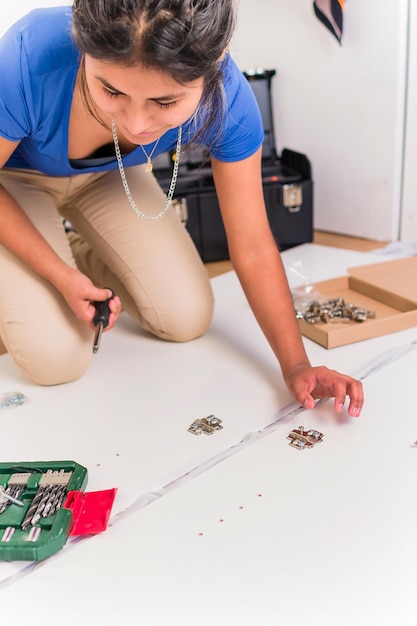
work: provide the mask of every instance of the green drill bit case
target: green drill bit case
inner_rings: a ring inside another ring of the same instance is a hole
[[[12,477],[21,474],[28,474],[27,482],[18,498],[24,505],[20,506],[12,502],[0,513],[0,561],[37,561],[42,560],[58,551],[65,545],[74,523],[74,515],[71,508],[65,508],[65,501],[71,492],[82,493],[87,483],[87,469],[73,461],[55,461],[51,462],[34,462],[0,463],[0,487],[7,488]],[[64,502],[51,516],[40,517],[36,524],[23,529],[22,524],[29,509],[38,491],[42,478],[46,476],[48,472],[51,476],[61,473],[71,473],[67,484]],[[35,528],[37,533],[32,533]]]

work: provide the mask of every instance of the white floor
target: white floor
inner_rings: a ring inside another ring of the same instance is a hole
[[[119,488],[108,530],[100,536],[69,542],[63,550],[35,567],[28,563],[0,563],[0,616],[17,620],[16,605],[20,606],[20,616],[33,625],[82,623],[168,625],[286,624],[359,625],[415,624],[414,605],[417,506],[411,481],[417,464],[417,425],[414,396],[417,365],[417,328],[331,350],[305,339],[311,360],[363,378],[367,400],[361,419],[334,414],[330,402],[320,403],[312,412],[303,411],[293,402],[281,380],[277,364],[250,311],[234,273],[213,278],[217,312],[207,336],[184,345],[163,343],[137,332],[126,316],[104,339],[89,374],[75,384],[52,388],[36,387],[25,381],[7,355],[0,357],[0,393],[18,389],[28,397],[23,407],[0,412],[2,462],[73,459],[89,469],[88,492],[115,487]],[[307,244],[283,253],[291,286],[338,276],[349,267],[388,260],[381,255],[340,250]],[[324,441],[312,450],[298,451],[288,446],[287,433],[301,424],[324,432]],[[223,421],[224,429],[211,436],[193,436],[186,430],[193,420],[213,413]]]

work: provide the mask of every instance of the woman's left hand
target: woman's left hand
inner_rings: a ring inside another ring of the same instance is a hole
[[[315,400],[323,398],[334,398],[334,407],[337,412],[341,412],[345,403],[346,397],[350,398],[348,409],[348,414],[354,417],[359,417],[364,401],[363,387],[361,382],[349,376],[341,374],[324,366],[314,367],[307,365],[297,365],[290,370],[285,377],[288,388],[298,403],[308,409],[315,407]]]

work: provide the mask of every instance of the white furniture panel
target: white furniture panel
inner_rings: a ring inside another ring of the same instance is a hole
[[[332,413],[329,401],[279,426],[275,431],[139,511],[115,519],[105,534],[67,546],[64,551],[23,575],[18,575],[1,593],[2,617],[12,619],[16,610],[34,626],[53,626],[59,614],[60,626],[72,625],[76,616],[108,626],[113,624],[159,626],[203,626],[239,624],[243,626],[309,625],[414,626],[416,532],[417,507],[412,487],[417,461],[414,397],[417,350],[415,344],[399,359],[365,378],[368,403],[360,419]],[[311,450],[299,451],[289,447],[287,437],[290,430],[301,425],[324,432],[324,441]],[[45,611],[40,610],[41,600],[46,601]]]
[[[101,347],[88,373],[80,380],[71,384],[45,388],[33,385],[25,380],[8,355],[0,356],[0,393],[18,389],[29,398],[23,406],[0,413],[4,462],[71,459],[85,465],[89,472],[88,491],[118,487],[118,492],[112,515],[112,528],[99,537],[70,543],[59,553],[35,569],[28,563],[0,563],[0,598],[3,618],[14,610],[14,594],[22,593],[27,598],[42,593],[46,576],[56,607],[46,614],[32,615],[30,601],[22,609],[31,620],[42,619],[44,626],[53,625],[58,607],[64,605],[70,577],[73,581],[86,570],[77,588],[77,604],[59,617],[64,625],[84,603],[91,607],[90,599],[111,583],[115,588],[115,604],[105,608],[100,618],[104,624],[110,624],[126,590],[124,576],[133,576],[132,584],[142,584],[134,572],[149,576],[149,585],[158,586],[158,571],[138,569],[119,541],[117,527],[131,545],[143,548],[143,536],[153,550],[160,533],[160,505],[144,508],[146,504],[169,497],[167,507],[177,508],[175,495],[203,475],[209,475],[225,458],[244,452],[246,445],[257,449],[259,438],[283,427],[280,420],[289,418],[308,425],[316,414],[327,429],[358,424],[344,413],[337,418],[331,410],[331,403],[318,406],[310,415],[293,403],[282,381],[277,364],[252,315],[235,274],[231,272],[212,280],[216,303],[213,324],[206,336],[189,344],[173,344],[160,341],[139,332],[125,315],[115,328],[103,336]],[[306,339],[306,345],[311,361],[363,377],[367,394],[368,378],[392,363],[399,368],[412,342],[417,342],[417,329],[402,332],[328,351]],[[303,273],[308,267],[309,279],[316,281],[344,273],[347,267],[383,261],[384,256],[335,249],[307,244],[282,253],[292,287],[304,283]],[[213,412],[223,420],[224,429],[211,437],[195,437],[186,431],[192,421]],[[184,541],[182,530],[176,526],[177,510],[163,518],[174,542]],[[197,511],[202,532],[214,524],[203,509]],[[213,479],[216,491],[228,492],[228,477],[218,483],[217,472]],[[277,455],[276,460],[282,459],[283,475],[291,477],[294,469],[285,465],[286,456]],[[153,555],[136,554],[137,562],[150,564]],[[155,526],[155,535],[142,531],[141,524]],[[397,369],[394,380],[402,379],[402,369]],[[252,483],[249,476],[242,478],[242,486]],[[161,585],[165,584],[166,570],[161,570]],[[219,515],[226,517],[225,509],[219,506]],[[403,387],[395,386],[395,393],[401,394]],[[114,550],[128,560],[114,557]],[[90,558],[95,574],[91,579]],[[27,593],[25,579],[32,590]],[[102,567],[103,559],[111,570]],[[125,611],[134,611],[129,603]],[[166,546],[166,535],[160,546]],[[156,564],[161,556],[155,553]],[[62,579],[61,568],[67,572]]]

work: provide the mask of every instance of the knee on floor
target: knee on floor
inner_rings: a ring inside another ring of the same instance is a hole
[[[185,307],[180,307],[174,312],[172,311],[164,317],[159,315],[157,320],[145,322],[144,327],[152,333],[165,340],[177,342],[187,342],[202,336],[207,330],[211,323],[213,311],[213,300],[198,303]]]
[[[92,356],[91,346],[83,346],[80,350],[80,346],[56,346],[44,345],[40,349],[35,351],[27,350],[22,354],[15,357],[16,363],[34,383],[45,386],[50,386],[68,383],[79,379],[84,374],[91,362]]]

